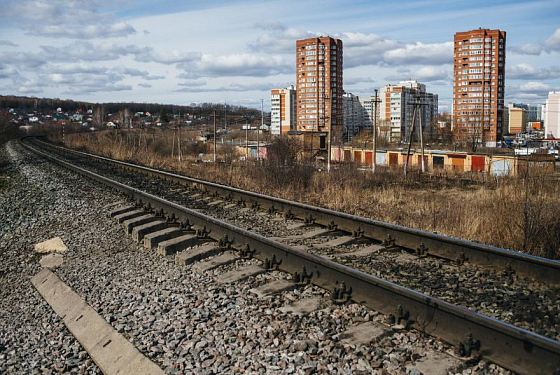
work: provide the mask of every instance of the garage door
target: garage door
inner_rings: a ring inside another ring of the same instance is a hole
[[[472,156],[471,161],[472,159],[471,170],[471,171],[476,172],[483,172],[485,169],[485,157],[483,156]]]

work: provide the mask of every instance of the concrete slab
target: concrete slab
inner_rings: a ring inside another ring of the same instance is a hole
[[[190,234],[179,236],[159,243],[157,252],[161,255],[167,256],[175,253],[178,251],[186,249],[186,248],[198,245],[200,243],[200,239],[196,235]]]
[[[204,261],[198,263],[193,265],[193,270],[194,270],[200,273],[219,267],[219,266],[228,264],[240,259],[239,257],[234,254],[230,252],[224,252],[224,253],[214,258]]]
[[[61,266],[63,264],[63,260],[64,258],[62,254],[54,253],[43,256],[40,260],[40,263],[41,267],[46,268],[53,268]]]
[[[182,252],[176,254],[175,259],[175,263],[178,265],[188,265],[196,262],[205,258],[219,254],[223,250],[215,243],[208,243],[201,246],[190,248]]]
[[[376,342],[386,336],[393,333],[393,331],[387,327],[375,322],[368,322],[350,327],[345,331],[334,336],[337,339],[342,343],[346,343],[354,345],[367,345],[373,341]]]
[[[295,288],[295,285],[293,281],[284,279],[273,281],[255,288],[249,290],[250,293],[256,294],[260,298],[262,298]]]
[[[149,233],[144,236],[144,247],[148,249],[155,249],[159,243],[179,236],[184,233],[175,227],[170,227],[155,232]]]
[[[332,254],[327,257],[331,259],[333,258],[348,256],[364,257],[369,255],[383,251],[385,248],[384,246],[375,244],[376,245],[371,245],[353,252],[344,252]]]
[[[126,220],[132,219],[141,216],[145,215],[146,213],[145,211],[141,209],[137,209],[120,214],[113,217],[119,224],[121,224]]]
[[[137,208],[133,205],[124,205],[126,206],[121,206],[114,209],[109,212],[108,212],[107,216],[111,218],[123,213],[134,210]]]
[[[208,202],[208,206],[216,206],[224,202],[223,200],[217,200],[213,201],[209,203]]]
[[[191,197],[189,198],[193,199],[197,199],[203,196],[201,195],[203,194],[197,193],[189,196]]]
[[[327,248],[345,245],[348,245],[356,242],[356,238],[351,236],[340,236],[324,243],[318,244],[314,244],[313,247],[318,248]]]
[[[291,313],[295,315],[304,315],[314,311],[318,310],[321,304],[321,297],[312,297],[299,300],[290,305],[283,306],[279,310],[285,313]]]
[[[158,221],[154,221],[141,225],[134,227],[132,231],[132,235],[133,239],[139,242],[143,240],[145,235],[167,228],[167,224],[164,221],[160,220]]]
[[[461,359],[453,357],[447,354],[438,352],[430,352],[420,360],[412,364],[407,365],[406,368],[410,371],[415,369],[424,375],[446,375],[450,372],[454,373],[461,370],[466,365]]]
[[[134,227],[135,227],[148,223],[160,220],[152,214],[146,214],[132,219],[126,220],[122,223],[124,230],[126,234],[131,234]]]
[[[231,209],[237,207],[237,204],[235,203],[231,203],[231,204],[226,205],[225,204],[224,209]]]
[[[41,295],[49,304],[56,314],[61,317],[68,330],[73,334],[104,374],[115,375],[152,374],[161,375],[165,374],[161,369],[138,351],[125,337],[120,334],[88,305],[84,301],[80,296],[49,270],[44,269],[31,279],[33,285]]]
[[[35,245],[35,251],[39,253],[64,252],[68,249],[60,237],[56,237],[45,241],[44,241]]]
[[[258,275],[265,272],[265,269],[257,265],[249,265],[236,270],[233,270],[224,274],[217,276],[216,281],[220,283],[232,283],[238,281],[243,280],[249,277]]]

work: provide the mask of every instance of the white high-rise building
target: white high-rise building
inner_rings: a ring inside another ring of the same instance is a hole
[[[546,100],[545,109],[544,123],[545,135],[546,138],[560,138],[560,91],[555,92],[549,92],[548,99]]]
[[[363,127],[362,118],[363,109],[362,109],[359,97],[350,93],[344,93],[342,98],[343,100],[343,130],[344,140],[347,141],[351,140],[353,136],[357,134]]]
[[[422,125],[424,129],[429,125],[433,118],[437,116],[438,112],[438,94],[426,93],[426,86],[416,81],[403,81],[396,85],[388,85],[380,89],[380,111],[379,118],[390,126],[389,138],[391,142],[404,142],[408,140],[410,130],[412,126],[412,122],[414,107],[414,103],[417,97],[421,104],[418,109],[417,121],[422,120]]]
[[[295,130],[297,119],[297,105],[296,90],[293,85],[283,89],[271,89],[271,133],[276,135],[285,134],[291,130]]]

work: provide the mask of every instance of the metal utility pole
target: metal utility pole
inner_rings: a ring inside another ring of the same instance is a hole
[[[248,138],[248,129],[249,127],[248,122],[246,119],[245,131],[246,129],[245,136],[245,141],[246,157],[245,161],[247,162],[249,157],[249,153]]]
[[[257,128],[257,160],[260,160],[260,144],[259,135],[260,131],[264,125],[264,99],[261,99],[261,126]]]
[[[215,164],[216,162],[216,131],[217,133],[216,124],[216,113],[215,109],[213,113],[214,119],[214,129],[213,146],[213,151],[214,153],[213,158]]]
[[[327,142],[327,172],[330,173],[331,167],[331,135],[332,121],[329,121],[328,127]],[[328,119],[326,115],[327,111],[326,108],[329,97],[325,94],[324,99],[325,97],[323,109],[324,113],[323,112],[324,125],[325,127],[328,120]],[[331,110],[331,114],[332,112],[332,108],[330,108]]]
[[[410,153],[412,141],[415,127],[415,123],[418,105],[418,99],[415,100],[412,121],[411,129],[409,133],[409,142],[407,150],[406,161],[404,167],[404,173],[406,177],[406,175],[408,171],[408,168]]]
[[[424,152],[423,133],[423,120],[424,114],[423,107],[422,107],[420,112],[419,127],[419,135],[421,147],[421,169],[422,173],[425,173],[425,167]]]
[[[378,91],[379,90],[375,89],[374,103],[373,124],[373,145],[372,166],[372,173],[375,173],[376,168],[376,164],[377,142],[377,113],[378,95]]]

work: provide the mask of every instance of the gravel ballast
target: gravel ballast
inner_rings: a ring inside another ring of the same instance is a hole
[[[339,342],[336,335],[351,327],[367,321],[385,321],[384,317],[359,305],[333,306],[326,291],[311,286],[261,299],[247,292],[252,288],[289,275],[274,271],[231,284],[217,284],[214,279],[216,275],[257,261],[247,260],[224,266],[202,274],[193,271],[191,266],[176,266],[171,256],[165,258],[145,249],[124,235],[122,228],[106,216],[106,205],[124,199],[120,194],[44,161],[26,152],[16,143],[9,143],[1,153],[9,162],[7,173],[11,180],[1,192],[0,202],[4,208],[0,213],[3,224],[0,232],[1,270],[0,372],[21,373],[73,372],[78,373],[99,373],[88,356],[30,284],[29,278],[39,271],[39,258],[33,255],[33,245],[59,235],[69,249],[64,254],[64,263],[53,271],[114,327],[167,373],[209,374],[214,373],[302,373],[406,374],[415,372],[405,368],[433,352],[443,352],[451,348],[443,343],[413,330],[392,332],[375,344],[356,346]],[[281,312],[279,308],[295,301],[312,297],[322,297],[321,309],[307,315],[299,316]],[[457,371],[466,374],[509,373],[482,360]]]

